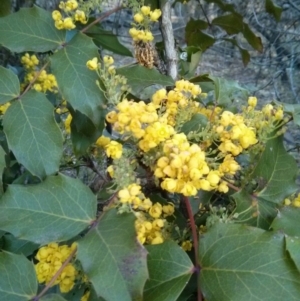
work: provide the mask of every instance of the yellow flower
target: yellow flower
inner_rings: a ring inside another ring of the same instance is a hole
[[[78,6],[78,4],[76,0],[68,0],[65,4],[65,9],[66,11],[70,11],[75,10]]]
[[[150,6],[142,6],[141,8],[141,12],[146,16],[150,14],[151,9]]]
[[[52,13],[52,17],[54,21],[57,21],[62,19],[62,15],[61,14],[58,10],[54,10]]]
[[[171,203],[167,204],[169,205],[163,205],[162,209],[165,216],[170,216],[174,214],[175,208],[174,210],[174,205]]]
[[[78,21],[82,23],[82,24],[86,24],[87,22],[87,18],[84,12],[85,11],[77,10],[76,11],[74,17],[76,22],[77,21]]]
[[[133,18],[134,18],[134,19],[137,23],[141,23],[144,19],[143,15],[139,13],[136,13]]]
[[[257,104],[257,98],[255,97],[249,97],[248,100],[248,105],[252,107],[253,108],[255,108]]]
[[[111,140],[110,139],[109,137],[102,136],[98,138],[96,142],[96,145],[100,147],[104,147],[109,144]]]
[[[113,165],[112,165],[108,166],[108,168],[106,170],[109,174],[112,179],[114,176],[114,172]]]
[[[182,249],[185,251],[191,251],[191,250],[193,246],[191,241],[189,240],[185,241],[183,241],[181,245]]]
[[[67,134],[70,134],[71,132],[71,127],[72,115],[69,113],[67,117],[64,122],[65,130]]]
[[[114,63],[114,59],[110,56],[104,56],[103,59],[104,64],[108,66]]]
[[[122,155],[122,144],[119,143],[115,141],[111,141],[110,143],[105,146],[105,148],[107,156],[112,158],[113,159],[119,159]]]
[[[93,70],[97,70],[98,66],[98,59],[99,58],[95,57],[91,60],[87,61],[86,65],[88,69]]]
[[[162,205],[160,203],[156,203],[149,209],[149,213],[151,217],[155,218],[159,218],[161,216],[162,212]]]
[[[88,301],[89,300],[90,292],[91,291],[87,291],[81,298],[80,301]]]
[[[76,28],[75,23],[74,25],[72,18],[70,17],[68,17],[64,19],[63,22],[64,29],[70,30]]]
[[[159,9],[155,9],[154,11],[150,12],[150,17],[151,21],[155,21],[154,22],[158,20],[160,18],[161,14],[161,10]]]

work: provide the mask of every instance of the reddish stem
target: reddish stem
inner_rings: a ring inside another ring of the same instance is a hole
[[[80,31],[82,32],[80,33],[84,33],[85,32],[94,25],[100,22],[104,19],[111,15],[112,14],[124,8],[122,7],[124,6],[118,6],[113,9],[106,12],[92,22]]]
[[[36,301],[37,301],[45,294],[62,272],[63,270],[71,260],[75,254],[77,250],[77,246],[70,254],[66,260],[55,274],[52,278],[51,280],[41,292],[31,300]]]
[[[194,218],[194,217],[190,203],[188,197],[185,196],[183,197],[186,207],[189,218],[192,234],[193,239],[193,243],[195,260],[195,269],[197,273],[197,301],[202,301],[202,295],[200,287],[200,284],[199,280],[201,267],[199,261],[199,246],[198,233]]]

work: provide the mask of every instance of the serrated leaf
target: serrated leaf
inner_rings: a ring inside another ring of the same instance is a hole
[[[36,249],[40,246],[36,244],[29,241],[19,239],[10,234],[5,234],[3,238],[4,240],[2,249],[9,252],[17,254],[23,254],[24,256],[28,256],[32,254]]]
[[[134,225],[135,217],[133,214],[119,214],[114,210],[110,210],[103,215],[96,227],[87,234],[82,240],[78,241],[78,250],[77,257],[81,262],[83,269],[98,295],[102,297],[107,301],[121,301],[141,300],[143,287],[148,277],[146,259],[147,251],[136,241],[136,234]]]
[[[111,31],[104,30],[98,27],[94,26],[93,27],[89,29],[86,33],[88,36],[92,38],[94,42],[98,47],[102,47],[117,54],[128,56],[132,57],[132,54],[130,50],[120,43],[117,36]]]
[[[277,214],[276,204],[267,201],[263,199],[252,196],[245,190],[243,189],[236,193],[231,196],[234,200],[236,204],[235,214],[238,214],[237,221],[242,222],[248,225],[257,227],[262,229],[269,230],[270,226]]]
[[[132,89],[131,93],[136,94],[140,93],[145,88],[155,84],[159,84],[163,86],[173,86],[175,82],[170,76],[163,75],[155,69],[149,69],[145,67],[138,65],[131,65],[133,66],[122,67],[117,69],[117,74],[124,75],[127,79],[127,83]]]
[[[95,57],[98,57],[98,49],[92,41],[92,39],[81,33],[78,33],[67,45],[67,46],[55,53],[51,58],[51,64],[53,73],[56,77],[59,88],[65,100],[72,106],[74,110],[77,110],[84,114],[97,126],[99,123],[99,116],[103,110],[103,106],[106,102],[106,100],[96,84],[98,77],[96,72],[89,70],[86,66],[87,61]]]
[[[300,275],[298,271],[285,250],[285,243],[283,234],[267,232],[261,229],[232,224],[217,224],[208,232],[200,238],[200,245],[199,249],[201,269],[199,283],[200,281],[201,290],[206,300],[213,301],[227,300],[230,301],[253,300],[268,301],[266,300],[279,301],[286,300],[295,301],[300,299]]]
[[[70,239],[81,232],[91,224],[95,218],[96,214],[96,198],[89,188],[79,180],[62,175],[47,177],[45,181],[39,184],[26,186],[20,185],[10,185],[0,201],[0,229],[4,230],[11,233],[16,237],[34,242],[40,244],[46,244],[54,241],[58,242]]]
[[[281,14],[283,10],[282,8],[274,4],[272,0],[266,0],[265,2],[265,6],[266,10],[268,13],[273,15],[277,22],[279,22],[281,17]]]
[[[32,299],[36,295],[38,287],[37,282],[36,275],[33,263],[28,260],[24,255],[19,255],[6,252],[0,252],[0,289],[1,301],[27,301]]]
[[[264,152],[263,151],[249,180],[254,179],[259,183],[255,193],[258,197],[273,203],[280,204],[288,196],[294,193],[298,188],[295,182],[298,170],[295,160],[292,156],[288,154],[283,145],[283,137],[281,136],[270,140],[266,144]]]
[[[296,236],[300,237],[300,228],[294,225],[298,225],[300,216],[300,208],[298,208],[291,206],[285,206],[279,210],[277,216],[274,220],[271,226],[271,228],[275,230],[279,230],[286,234],[290,236]]]
[[[63,139],[62,134],[54,118],[53,107],[44,94],[34,91],[30,91],[23,96],[21,100],[14,102],[7,110],[3,118],[3,123],[4,131],[6,135],[9,148],[11,149],[19,163],[20,163],[34,175],[40,178],[56,173],[58,170],[63,150]]]
[[[186,253],[173,241],[167,241],[162,244],[150,246],[146,246],[149,253],[148,258],[149,279],[146,283],[144,291],[144,301],[172,301],[177,299],[189,280],[193,272],[193,264]]]
[[[47,295],[46,295],[40,298],[39,300],[42,301],[67,301],[66,299],[61,296],[57,294],[49,294]]]
[[[216,18],[212,20],[212,24],[215,25],[219,26],[225,30],[229,35],[236,34],[243,31],[243,18],[240,14],[234,13],[229,13],[231,14],[224,15]]]
[[[191,132],[197,132],[206,127],[208,120],[206,116],[202,114],[198,113],[200,114],[194,114],[190,120],[183,124],[183,125],[180,131],[186,134],[187,135]]]
[[[286,236],[285,238],[286,244],[286,248],[290,255],[298,270],[299,272],[300,270],[300,251],[299,253],[300,245],[300,238],[298,237],[290,237]]]
[[[263,46],[262,41],[260,37],[256,36],[250,28],[248,24],[244,23],[243,24],[243,32],[242,32],[244,36],[247,41],[252,47],[254,49],[262,53],[263,49]]]
[[[17,75],[15,74],[10,70],[1,66],[0,67],[0,104],[4,104],[9,101],[15,98],[19,95],[20,89],[20,84]]]
[[[32,8],[22,8],[17,12],[9,15],[0,19],[0,44],[4,46],[13,52],[22,52],[26,51],[45,52],[55,49],[64,42],[65,32],[64,30],[58,30],[55,28],[51,13],[36,6]]]

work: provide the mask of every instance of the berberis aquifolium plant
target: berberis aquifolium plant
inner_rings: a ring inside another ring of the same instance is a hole
[[[0,68],[1,137],[0,162],[2,180],[0,206],[0,299],[4,301],[24,300],[113,301],[187,301],[300,300],[299,226],[300,200],[295,182],[298,171],[295,159],[284,149],[283,138],[288,122],[300,124],[297,106],[276,103],[259,106],[256,97],[247,95],[244,90],[237,103],[228,93],[228,85],[238,90],[239,86],[223,79],[207,75],[195,75],[195,61],[202,42],[207,46],[215,41],[204,32],[200,42],[194,33],[206,29],[194,20],[188,22],[186,32],[188,60],[179,60],[179,75],[170,77],[167,69],[160,69],[162,59],[155,46],[152,28],[164,15],[164,0],[159,8],[154,2],[131,1],[95,17],[93,12],[101,10],[101,1],[68,0],[60,3],[58,9],[50,12],[37,7],[25,8],[0,18],[0,44],[15,57],[16,65],[7,64]],[[101,55],[99,47],[108,49],[118,54],[130,56],[131,52],[117,41],[116,36],[100,28],[101,20],[122,9],[131,9],[133,17],[129,32],[134,48],[135,64],[117,67],[112,55]],[[260,39],[249,29],[241,32],[252,47],[258,51],[262,47]],[[214,25],[226,28],[226,22],[236,22],[225,15],[223,21]],[[249,61],[246,50],[241,49],[244,64]],[[237,12],[231,12],[236,18],[240,18]],[[222,8],[233,11],[229,5]]]

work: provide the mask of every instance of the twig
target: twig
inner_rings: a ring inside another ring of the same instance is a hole
[[[165,48],[167,67],[167,71],[168,75],[172,77],[175,81],[176,80],[178,75],[177,58],[177,53],[175,47],[175,42],[171,19],[171,5],[173,1],[174,0],[168,0],[163,4],[161,3],[162,20],[160,26],[160,30],[161,30]]]
[[[124,6],[118,6],[113,9],[106,12],[100,16],[84,28],[79,32],[83,33],[85,32],[94,25],[100,22],[112,14],[124,8],[122,7]]]
[[[77,250],[77,246],[70,254],[66,260],[55,274],[52,278],[51,280],[41,292],[36,296],[32,299],[30,300],[37,301],[45,294],[62,272],[63,270],[71,260],[75,254]]]
[[[195,222],[194,217],[190,203],[188,197],[185,196],[183,197],[189,218],[192,233],[195,261],[195,270],[197,274],[197,301],[202,301],[202,296],[199,279],[201,267],[199,261],[199,246],[198,233]]]

